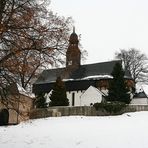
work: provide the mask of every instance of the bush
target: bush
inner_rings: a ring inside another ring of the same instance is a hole
[[[104,103],[94,103],[93,106],[98,112],[99,109],[103,109],[103,107]]]
[[[118,113],[127,106],[126,105],[126,104],[122,102],[120,102],[114,101],[114,102],[100,103],[96,103],[93,105],[97,111],[98,110],[101,109],[99,110],[104,110],[109,113],[112,114],[113,113],[114,114]]]

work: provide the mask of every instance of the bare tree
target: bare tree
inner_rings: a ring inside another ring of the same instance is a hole
[[[69,33],[69,27],[71,24],[71,18],[64,19],[64,17],[60,17],[52,12],[53,11],[48,11],[44,4],[45,3],[38,4],[36,0],[25,0],[21,1],[15,0],[0,0],[0,8],[1,6],[0,13],[0,66],[8,69],[12,72],[9,65],[18,64],[17,59],[19,59],[19,64],[24,55],[26,61],[21,61],[25,63],[28,59],[32,58],[32,62],[36,62],[40,60],[40,63],[47,62],[51,64],[56,61],[62,61],[61,57],[63,53],[67,46],[68,37]],[[39,66],[39,61],[35,69]],[[37,61],[37,56],[39,58]],[[26,56],[26,52],[28,56]]]
[[[52,64],[55,62],[63,62],[62,57],[67,47],[70,28],[72,22],[72,18],[65,18],[57,15],[47,9],[46,4],[46,0],[39,1],[35,0],[0,0],[0,98],[3,98],[3,102],[6,101],[4,104],[11,100],[6,100],[7,90],[8,86],[14,83],[21,83],[22,87],[26,88],[32,78],[35,74],[39,67],[42,67],[47,64]]]
[[[115,57],[118,59],[121,59],[123,61],[125,68],[126,69],[130,72],[133,79],[135,83],[135,84],[139,82],[141,82],[147,84],[148,84],[148,78],[147,80],[148,74],[148,59],[146,55],[142,53],[138,50],[134,48],[132,48],[128,50],[121,49],[123,50],[120,50],[120,52],[115,53]]]

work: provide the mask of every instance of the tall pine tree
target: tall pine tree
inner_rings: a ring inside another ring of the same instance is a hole
[[[117,101],[124,102],[128,104],[130,103],[130,96],[129,92],[128,94],[129,90],[126,85],[124,77],[124,73],[125,73],[123,69],[121,64],[120,63],[116,63],[111,74],[113,77],[114,78],[110,81],[109,85],[109,89],[108,100],[111,101]]]
[[[58,77],[54,86],[52,93],[50,97],[51,103],[50,101],[49,106],[68,106],[69,104],[68,97],[67,99],[66,89],[64,83],[61,79],[62,78]]]
[[[46,98],[43,96],[46,94],[43,93],[41,93],[37,95],[36,98],[35,103],[34,103],[37,109],[38,108],[46,108],[47,107]]]

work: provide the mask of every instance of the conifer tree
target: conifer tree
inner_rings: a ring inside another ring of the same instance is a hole
[[[113,77],[114,78],[110,81],[109,85],[109,89],[108,100],[111,101],[117,101],[124,102],[128,104],[130,103],[130,94],[128,93],[129,91],[126,85],[124,77],[124,71],[121,64],[120,63],[116,63],[111,74]]]
[[[46,108],[47,107],[46,98],[44,97],[44,93],[41,93],[36,96],[35,104],[36,108]]]
[[[68,97],[67,99],[66,89],[64,83],[61,79],[62,78],[58,77],[54,86],[52,93],[50,97],[51,103],[50,101],[49,106],[68,106],[69,104]]]

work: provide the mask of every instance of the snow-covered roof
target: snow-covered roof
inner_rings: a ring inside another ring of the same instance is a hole
[[[110,79],[112,78],[111,73],[115,64],[118,62],[123,62],[120,60],[118,61],[111,61],[99,63],[83,65],[81,65],[75,69],[71,70],[70,70],[66,68],[60,68],[54,69],[44,70],[38,79],[33,85],[33,91],[36,95],[37,94],[40,92],[47,92],[51,90],[53,86],[53,85],[56,81],[57,77],[61,77],[65,83],[67,91],[82,90],[86,90],[90,85],[94,86],[96,85],[96,81],[98,81],[102,79]],[[132,79],[129,72],[127,70],[125,73],[125,78],[127,78]]]
[[[43,84],[55,82],[58,76],[61,76],[65,81],[80,80],[91,79],[108,78],[112,78],[111,73],[115,64],[118,62],[122,63],[121,62],[121,60],[117,60],[119,61],[110,61],[98,63],[84,65],[80,65],[79,67],[72,71],[68,71],[68,69],[64,67],[64,68],[51,69],[45,70],[43,71],[37,80],[34,84],[35,85],[39,84]],[[131,79],[131,76],[129,72],[127,70],[125,73],[125,78],[127,78]]]
[[[106,79],[110,79],[114,78],[110,75],[92,75],[90,76],[84,77],[80,79],[63,79],[64,82],[69,81],[76,81],[79,80],[77,81],[82,80],[88,80],[93,79],[93,80]]]
[[[93,79],[98,79],[105,78],[109,79],[114,78],[110,75],[91,75],[93,76],[89,76],[82,78],[82,80]]]
[[[62,81],[66,82],[67,81],[73,81],[75,79],[62,79]]]
[[[35,98],[35,95],[32,93],[27,92],[25,89],[18,84],[17,83],[17,88],[19,93],[23,95],[27,96],[31,98]]]

